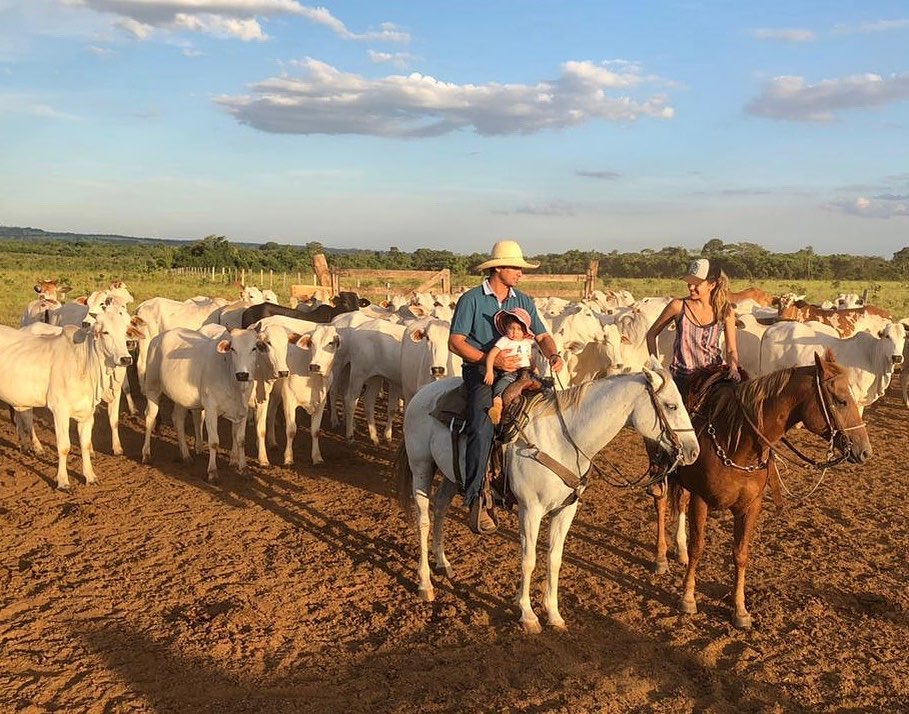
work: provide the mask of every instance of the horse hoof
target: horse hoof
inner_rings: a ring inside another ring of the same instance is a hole
[[[453,569],[450,565],[446,565],[436,564],[433,569],[433,571],[436,575],[444,577],[450,579],[453,577]]]
[[[430,588],[420,588],[418,592],[418,596],[420,601],[425,602],[433,602],[435,599],[434,590]]]
[[[668,562],[666,559],[661,561],[657,561],[654,563],[653,570],[654,574],[661,575],[667,573],[669,569]]]
[[[746,614],[744,615],[735,615],[733,622],[734,626],[738,629],[752,629],[752,618],[750,614]]]
[[[523,629],[526,634],[534,635],[542,633],[542,627],[537,619],[533,621],[522,621],[521,625]]]
[[[553,629],[559,632],[567,632],[567,626],[564,620],[559,620],[555,621],[550,621],[549,625]]]
[[[58,482],[57,488],[59,491],[66,492],[68,493],[71,489],[71,488],[70,484],[66,483],[67,484],[59,484]]]
[[[689,614],[689,615],[697,613],[697,606],[695,600],[689,601],[682,599],[679,604],[679,611],[684,614]]]

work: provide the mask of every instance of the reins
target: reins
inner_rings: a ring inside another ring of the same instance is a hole
[[[784,435],[778,440],[811,468],[821,471],[819,478],[807,492],[795,498],[800,501],[808,498],[818,489],[825,478],[827,470],[846,461],[852,452],[852,443],[846,432],[865,427],[864,421],[850,427],[845,427],[838,423],[827,402],[818,370],[814,380],[820,405],[826,424],[829,437],[826,461],[821,462],[802,452]],[[707,431],[714,445],[714,449],[724,466],[749,473],[767,468],[769,481],[771,461],[776,468],[777,479],[781,487],[791,497],[795,496],[794,492],[788,487],[782,477],[779,466],[780,462],[795,467],[804,466],[780,453],[775,443],[770,441],[761,431],[749,414],[737,391],[734,391],[735,398],[744,419],[761,442],[768,450],[767,458],[759,461],[755,464],[743,466],[734,462],[727,454],[718,441],[715,427],[708,421]],[[845,442],[838,456],[834,456],[836,449],[835,441],[841,434]]]
[[[528,456],[536,460],[561,478],[575,493],[578,498],[589,481],[588,474],[592,468],[608,485],[617,488],[629,488],[641,485],[647,479],[645,486],[662,479],[678,465],[682,457],[681,441],[676,431],[694,431],[693,429],[675,430],[671,427],[650,383],[645,380],[645,388],[651,400],[657,420],[661,427],[660,437],[666,437],[671,445],[673,462],[667,470],[656,479],[652,478],[649,470],[637,478],[629,478],[608,458],[603,458],[618,478],[600,468],[594,461],[577,443],[572,436],[566,421],[558,395],[558,391],[554,389],[552,396],[564,436],[575,452],[577,476],[566,467],[541,450],[529,440],[522,427],[518,431],[527,444]],[[582,474],[580,457],[585,458],[589,464],[588,470]],[[558,375],[553,374],[560,387],[565,388]]]

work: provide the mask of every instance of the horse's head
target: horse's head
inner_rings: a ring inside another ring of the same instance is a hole
[[[693,463],[699,455],[699,444],[689,416],[677,387],[669,374],[664,370],[652,354],[643,368],[649,398],[642,403],[646,406],[633,410],[632,417],[635,427],[644,437],[651,460],[660,452],[669,456],[673,467],[677,464],[687,465]]]
[[[803,417],[803,423],[809,431],[830,440],[851,463],[864,463],[872,454],[872,449],[866,429],[850,388],[846,372],[835,360],[833,353],[829,348],[824,356],[815,355],[816,373],[816,391],[815,398],[807,402]]]

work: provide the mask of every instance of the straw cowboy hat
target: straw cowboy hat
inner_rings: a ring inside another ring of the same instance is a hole
[[[540,263],[531,263],[525,260],[521,249],[519,245],[516,241],[508,240],[502,240],[495,243],[492,250],[490,259],[477,266],[475,270],[479,272],[494,267],[516,267],[528,269],[538,268]]]

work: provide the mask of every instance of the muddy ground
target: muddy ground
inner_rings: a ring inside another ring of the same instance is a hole
[[[97,487],[84,485],[77,453],[70,458],[73,489],[67,494],[54,489],[56,455],[51,448],[41,457],[19,454],[8,418],[0,418],[0,711],[231,712],[645,711],[664,712],[898,711],[909,700],[909,568],[905,556],[909,527],[909,480],[905,474],[909,413],[892,391],[865,414],[876,452],[869,465],[838,467],[807,502],[790,501],[782,512],[768,500],[752,552],[747,595],[756,626],[746,633],[730,625],[730,517],[720,513],[710,516],[707,553],[700,574],[698,615],[676,614],[682,568],[674,563],[668,576],[651,575],[654,515],[648,497],[594,482],[569,533],[561,579],[562,611],[570,630],[531,636],[521,633],[512,601],[518,577],[517,516],[505,513],[501,533],[485,540],[468,532],[460,503],[453,508],[447,547],[455,577],[436,581],[437,601],[426,605],[415,598],[415,532],[396,502],[389,447],[374,448],[360,435],[353,447],[331,432],[323,439],[324,466],[310,466],[308,434],[298,434],[295,467],[251,465],[250,476],[240,477],[221,459],[221,482],[211,486],[204,481],[206,457],[181,464],[169,422],[154,441],[155,462],[140,465],[141,423],[133,417],[122,422],[125,457],[112,457],[106,418],[95,422]],[[639,473],[644,454],[632,433],[622,433],[603,454]],[[47,413],[40,416],[39,437],[54,446]],[[808,489],[813,474],[791,475],[793,488]],[[543,571],[538,568],[534,602],[539,605]]]

